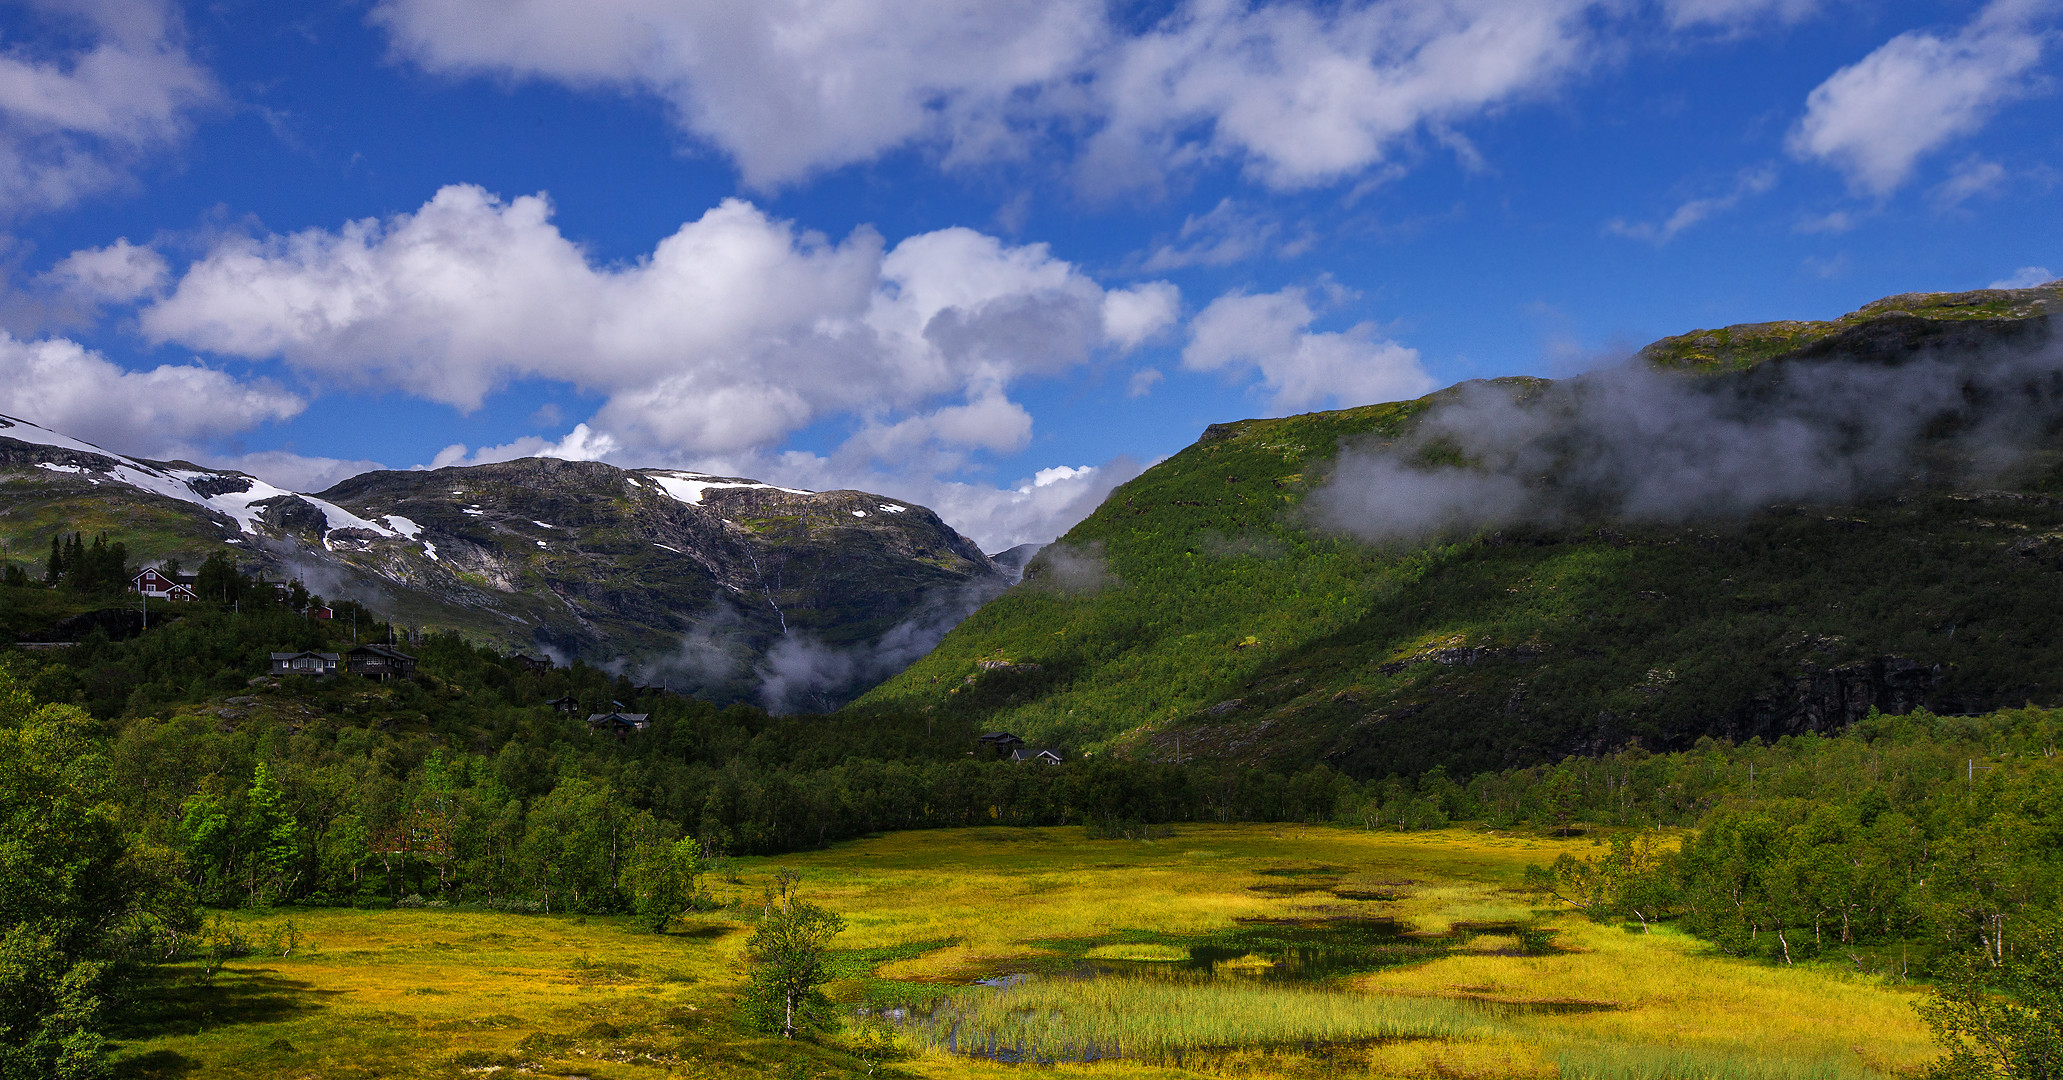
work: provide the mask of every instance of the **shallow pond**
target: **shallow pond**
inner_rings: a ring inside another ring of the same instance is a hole
[[[1219,933],[1191,939],[1142,935],[1128,942],[1045,942],[1061,955],[1020,962],[920,1003],[858,1009],[859,1016],[895,1024],[951,1051],[1011,1063],[1083,1061],[1136,1056],[1144,1038],[1134,1020],[1108,1024],[1089,1017],[1144,1008],[1187,1010],[1218,1008],[1236,1011],[1229,999],[1238,998],[1247,1008],[1313,1010],[1314,1023],[1339,1032],[1339,1038],[1289,1036],[1287,1043],[1312,1046],[1397,1038],[1420,1038],[1526,1012],[1588,1010],[1591,1003],[1512,1003],[1462,996],[1414,1006],[1383,998],[1337,993],[1333,987],[1347,977],[1450,954],[1487,935],[1509,944],[1500,952],[1533,953],[1552,951],[1548,931],[1521,924],[1469,925],[1440,936],[1409,933],[1393,919],[1361,917],[1300,920],[1245,920]],[[1152,1058],[1214,1049],[1208,1042],[1177,1046],[1165,1040],[1189,1036],[1155,1031]],[[1086,954],[1124,950],[1161,954],[1165,959],[1111,959]],[[1373,1020],[1374,1030],[1360,1032],[1354,1013],[1399,1013],[1397,1020]],[[1255,1031],[1265,1045],[1283,1043]],[[1254,1045],[1245,1039],[1216,1046]]]

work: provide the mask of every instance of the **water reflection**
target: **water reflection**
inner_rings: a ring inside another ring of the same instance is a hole
[[[1409,935],[1392,918],[1355,918],[1324,920],[1247,920],[1205,942],[1188,946],[1186,959],[1169,961],[1089,960],[1074,966],[1073,975],[1092,977],[1114,974],[1148,978],[1251,978],[1306,982],[1362,973],[1444,954],[1453,948],[1448,939]]]
[[[1516,956],[1550,951],[1547,929],[1520,923],[1457,924],[1445,935],[1414,934],[1387,916],[1318,919],[1240,919],[1231,929],[1183,944],[1163,938],[1136,941],[1129,944],[1181,954],[1168,959],[1138,960],[1073,956],[1014,962],[1012,968],[973,981],[971,985],[1009,1000],[1014,991],[1035,979],[1123,980],[1200,984],[1229,980],[1317,985],[1450,954],[1485,936],[1511,939],[1517,947],[1498,952]],[[920,1004],[858,1009],[858,1015],[896,1025],[930,1028],[949,1051],[1007,1063],[1089,1062],[1125,1055],[1121,1046],[1088,1044],[1068,1045],[1057,1053],[1037,1053],[999,1041],[993,1032],[966,1029],[950,992]],[[1462,994],[1451,999],[1468,1009],[1503,1018],[1532,1013],[1583,1012],[1620,1007],[1611,1002],[1502,1000],[1490,995]]]

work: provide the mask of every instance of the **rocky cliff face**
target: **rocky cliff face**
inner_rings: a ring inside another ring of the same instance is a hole
[[[33,564],[58,528],[108,531],[145,559],[177,556],[189,566],[226,544],[250,567],[299,578],[320,594],[355,597],[409,625],[455,628],[508,646],[623,667],[642,680],[721,699],[759,696],[780,709],[817,709],[834,705],[914,659],[978,604],[1008,584],[1009,576],[925,507],[859,491],[805,492],[741,478],[542,459],[420,472],[374,472],[313,495],[284,491],[246,475],[124,457],[18,420],[0,419],[0,533],[12,558]]]

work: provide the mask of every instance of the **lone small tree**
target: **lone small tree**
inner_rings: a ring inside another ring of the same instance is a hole
[[[697,880],[702,868],[700,847],[694,838],[684,837],[669,843],[662,841],[641,846],[634,855],[627,880],[637,911],[644,917],[655,932],[662,932],[673,919],[691,909],[697,898]]]
[[[798,1031],[824,1030],[835,1022],[835,1009],[820,988],[832,978],[824,961],[830,940],[846,927],[842,917],[796,896],[801,874],[786,870],[777,875],[775,886],[767,891],[761,917],[745,948],[754,968],[746,1000],[747,1017],[761,1030],[776,1031],[791,1039]]]

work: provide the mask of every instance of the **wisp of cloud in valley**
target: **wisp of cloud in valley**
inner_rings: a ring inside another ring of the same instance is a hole
[[[1909,483],[1976,483],[2012,470],[2063,424],[2063,347],[2038,319],[2034,330],[2006,340],[1972,330],[1943,332],[1917,349],[1887,348],[1914,344],[1894,317],[1793,356],[1736,372],[1693,374],[1656,367],[1642,358],[1563,381],[1513,380],[1464,384],[1449,392],[1400,440],[1348,447],[1306,508],[1318,525],[1374,541],[1396,541],[1519,525],[1553,527],[1600,520],[1670,522],[1743,515],[1779,503],[1842,503],[1879,495]]]

